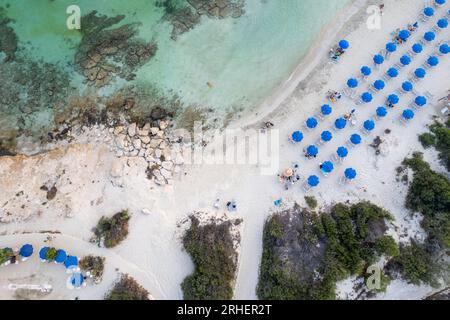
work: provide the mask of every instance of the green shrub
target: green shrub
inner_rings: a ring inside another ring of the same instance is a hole
[[[184,235],[183,240],[183,244],[185,249],[190,255],[194,263],[195,269],[193,274],[185,278],[181,285],[183,292],[184,298],[190,300],[220,300],[231,299],[233,295],[233,284],[237,267],[236,265],[237,255],[234,249],[232,236],[230,232],[231,226],[231,222],[223,222],[219,224],[212,223],[202,226],[197,218],[191,216],[191,225]]]
[[[430,131],[434,134],[435,140],[435,148],[439,153],[439,157],[443,165],[450,171],[450,130],[449,121],[444,125],[437,122],[430,126]]]
[[[1,249],[0,250],[0,265],[10,260],[13,255],[13,250],[10,248],[3,248]]]
[[[384,236],[379,239],[375,242],[376,249],[378,253],[386,256],[387,257],[395,257],[399,255],[400,253],[399,248],[397,244],[394,239],[390,236]]]
[[[446,247],[450,247],[450,182],[444,175],[434,172],[430,167],[423,159],[421,153],[415,153],[412,158],[404,159],[404,164],[412,168],[414,172],[413,179],[409,187],[405,204],[407,208],[421,213],[424,217],[421,224],[426,231],[431,240],[437,239],[442,246]]]
[[[52,261],[55,260],[55,259],[57,255],[57,249],[53,247],[52,247],[48,249],[46,253],[46,258],[48,261]]]
[[[424,244],[420,244],[412,240],[410,245],[400,247],[400,255],[393,260],[400,268],[400,270],[404,278],[409,282],[413,284],[418,285],[425,283],[434,286],[438,286],[438,281],[437,279],[440,273],[440,265],[433,259],[432,254],[428,252]]]
[[[428,148],[435,145],[435,137],[433,134],[429,133],[424,133],[420,135],[419,136],[419,140],[424,148]]]
[[[115,214],[112,218],[102,217],[99,221],[95,230],[95,233],[100,242],[102,239],[105,247],[110,248],[115,246],[125,239],[128,234],[128,225],[130,216],[127,210]]]
[[[116,283],[111,291],[106,295],[105,299],[108,300],[149,300],[149,292],[143,287],[139,284],[130,276],[125,274],[121,276],[120,280]]]
[[[385,220],[393,219],[386,210],[368,202],[362,202],[354,205],[336,204],[329,213],[322,213],[318,216],[309,212],[310,219],[303,219],[301,224],[295,224],[292,215],[282,221],[283,213],[273,215],[266,221],[263,234],[263,249],[257,293],[260,299],[276,299],[280,300],[295,299],[335,299],[336,282],[353,275],[363,276],[367,265],[374,263],[381,255],[392,256],[397,255],[398,248],[393,239],[385,235],[386,227]],[[312,247],[304,244],[311,242],[310,237],[303,236],[311,229],[315,232],[318,244],[324,247],[324,254],[319,266],[314,268],[319,274],[314,276],[311,270],[305,271],[304,265],[300,264],[296,267],[295,259],[306,260],[317,258],[317,251],[311,256]],[[294,228],[299,234],[295,243],[289,234]],[[302,253],[302,257],[290,256],[298,253]],[[384,288],[388,283],[389,279],[384,279]],[[300,214],[294,210],[292,214]]]
[[[102,277],[104,269],[104,265],[105,259],[104,257],[96,256],[89,255],[81,259],[79,263],[81,270],[88,272],[93,276],[95,280],[99,281]]]
[[[305,196],[304,198],[308,207],[314,210],[317,207],[318,203],[315,197],[311,196]]]

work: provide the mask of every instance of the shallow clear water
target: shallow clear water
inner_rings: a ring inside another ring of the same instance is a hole
[[[139,35],[146,40],[154,39],[159,47],[156,56],[138,70],[135,82],[142,84],[151,84],[162,92],[169,94],[177,93],[185,105],[194,105],[204,107],[211,107],[218,113],[225,113],[232,107],[248,110],[258,105],[290,74],[329,20],[349,2],[346,0],[246,0],[245,14],[239,18],[214,19],[203,16],[200,24],[190,31],[182,35],[175,41],[170,38],[171,25],[163,19],[163,11],[155,6],[155,0],[135,0],[131,1],[117,0],[0,0],[0,5],[4,7],[8,3],[7,15],[16,21],[12,25],[21,42],[34,57],[40,57],[49,62],[59,63],[70,68],[80,36],[78,32],[66,28],[66,7],[74,3],[80,6],[83,15],[93,10],[109,16],[123,14],[127,17],[122,23],[140,22]],[[76,73],[72,71],[76,80]]]

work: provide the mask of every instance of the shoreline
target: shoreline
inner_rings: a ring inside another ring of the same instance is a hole
[[[336,38],[342,30],[346,23],[352,19],[368,2],[368,0],[351,0],[341,11],[338,16],[332,19],[322,30],[317,40],[313,42],[306,54],[302,57],[297,65],[284,82],[277,86],[271,94],[257,107],[248,114],[244,115],[242,118],[231,121],[227,129],[245,128],[252,126],[271,114],[277,111],[282,104],[295,90],[301,82],[305,80],[314,69],[321,65],[323,59],[326,58],[326,54],[335,42]],[[350,11],[351,15],[345,15]]]

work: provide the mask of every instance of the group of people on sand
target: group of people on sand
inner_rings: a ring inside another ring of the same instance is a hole
[[[386,106],[390,108],[394,108],[395,107],[395,103],[394,105],[389,99],[386,101]]]
[[[405,42],[406,40],[401,38],[399,34],[400,34],[400,28],[398,28],[393,32],[392,33],[393,39],[391,40],[397,44],[401,44]],[[407,30],[412,33],[416,31],[419,26],[419,24],[416,20],[416,22],[407,25]]]
[[[235,200],[231,200],[226,203],[226,207],[228,211],[233,212],[237,211],[237,205]],[[213,205],[215,209],[219,209],[220,207],[220,199],[218,198]]]
[[[349,113],[344,114],[343,118],[349,122],[352,122],[354,118],[354,115],[356,111],[356,109],[352,109]]]
[[[285,169],[282,174],[278,174],[278,176],[280,183],[284,183],[285,187],[286,191],[287,190],[293,185],[299,181],[300,181],[300,176],[297,171],[298,171],[299,165],[294,163],[293,167]]]
[[[338,46],[339,47],[332,48],[330,51],[330,58],[337,61],[338,60],[339,60],[341,56],[345,53],[345,50]]]
[[[329,90],[327,93],[327,99],[334,103],[341,99],[342,95],[341,93],[337,91]]]

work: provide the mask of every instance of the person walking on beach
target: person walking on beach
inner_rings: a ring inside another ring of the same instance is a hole
[[[227,207],[228,211],[232,212],[237,210],[237,206],[234,200],[232,201],[227,202]]]

